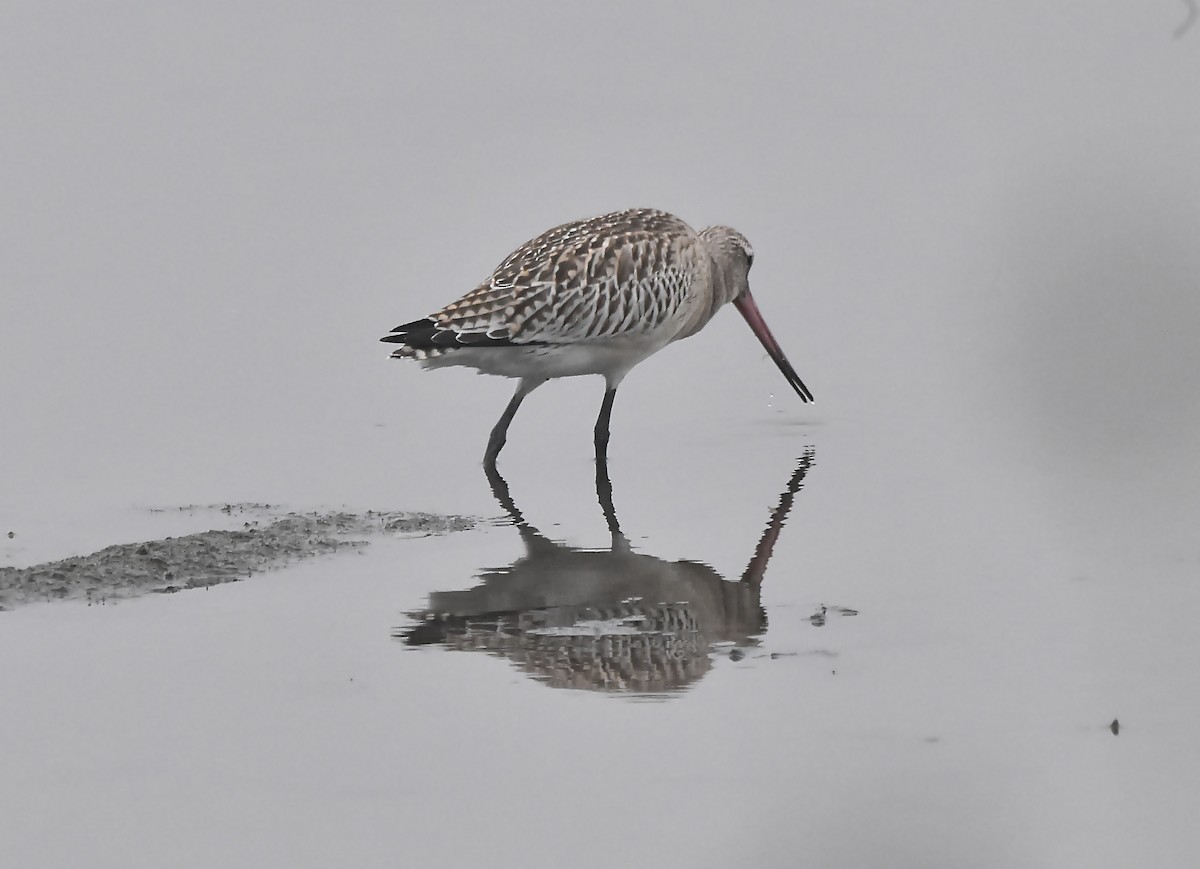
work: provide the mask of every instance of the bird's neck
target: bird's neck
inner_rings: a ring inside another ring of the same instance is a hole
[[[733,277],[727,268],[723,268],[720,259],[709,256],[707,266],[707,280],[701,283],[707,285],[707,292],[701,291],[701,295],[692,318],[687,323],[676,338],[678,340],[689,337],[702,329],[717,313],[722,307],[737,295],[734,285]]]

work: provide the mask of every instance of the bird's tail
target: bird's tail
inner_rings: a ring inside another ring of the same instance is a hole
[[[380,339],[382,342],[402,345],[391,354],[392,358],[411,358],[421,361],[440,354],[445,351],[434,342],[440,330],[431,318],[423,318],[396,327],[387,335]]]

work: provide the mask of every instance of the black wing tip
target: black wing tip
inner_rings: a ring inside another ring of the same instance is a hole
[[[435,322],[431,317],[426,317],[395,327],[391,330],[392,333],[418,331],[437,327]]]
[[[491,336],[484,333],[459,333],[449,330],[428,329],[424,331],[389,334],[379,339],[381,343],[400,344],[415,350],[449,350],[469,348],[529,346],[512,341],[511,338]]]
[[[426,349],[436,346],[433,340],[440,330],[434,320],[427,317],[397,326],[387,335],[379,339],[382,343],[404,344],[417,349]]]
[[[382,343],[402,344],[415,350],[452,349],[467,347],[498,347],[517,346],[519,342],[514,341],[504,330],[494,330],[490,332],[466,331],[461,332],[454,329],[440,326],[430,317],[397,326],[387,335],[379,339]]]

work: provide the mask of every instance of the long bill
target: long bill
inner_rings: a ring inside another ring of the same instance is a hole
[[[804,384],[788,360],[771,332],[750,293],[747,289],[738,298],[734,299],[734,303],[764,347],[792,387],[803,401],[807,403],[814,401],[813,395]]]

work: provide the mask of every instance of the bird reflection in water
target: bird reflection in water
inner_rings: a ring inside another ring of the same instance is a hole
[[[494,464],[486,468],[493,494],[514,522],[527,553],[510,566],[481,573],[480,584],[468,590],[431,592],[428,609],[407,613],[417,624],[397,629],[395,636],[411,646],[439,644],[449,649],[484,651],[508,659],[526,673],[555,687],[648,694],[685,690],[710,669],[713,644],[750,645],[766,630],[766,615],[761,603],[761,585],[766,568],[793,501],[814,461],[811,447],[800,457],[740,580],[727,580],[707,565],[690,561],[669,561],[633,551],[616,518],[606,463],[597,462],[596,492],[611,534],[611,547],[601,550],[575,548],[550,540],[525,520]]]

